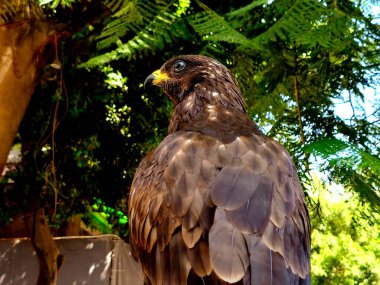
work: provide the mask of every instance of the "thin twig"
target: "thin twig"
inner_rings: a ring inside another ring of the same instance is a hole
[[[55,160],[55,132],[57,128],[58,124],[57,117],[58,119],[59,102],[61,97],[62,91],[62,70],[60,70],[60,80],[58,81],[59,85],[58,91],[57,94],[57,101],[55,107],[53,119],[52,130],[52,152],[51,171],[53,176],[54,198],[54,206],[53,219],[55,217],[58,201],[58,194],[59,192],[58,187],[58,183],[56,175]],[[57,61],[59,60],[58,55],[58,46],[57,37],[54,38],[55,54],[55,60]]]
[[[301,141],[304,145],[305,142],[305,137],[303,129],[302,117],[300,104],[299,101],[300,92],[299,90],[297,74],[298,67],[298,63],[297,50],[295,46],[294,63],[295,66],[294,71],[294,83],[295,99],[297,106],[298,118],[298,122],[300,131]]]
[[[294,87],[296,106],[297,104],[298,121],[300,132],[301,141],[303,145],[305,144],[306,140],[305,141],[305,136],[303,128],[302,117],[301,108],[299,100],[300,94],[299,88],[297,75],[298,67],[298,61],[297,48],[295,44],[294,51]],[[305,162],[306,172],[308,172],[310,168],[309,167],[309,158],[310,154],[309,152],[305,152]]]

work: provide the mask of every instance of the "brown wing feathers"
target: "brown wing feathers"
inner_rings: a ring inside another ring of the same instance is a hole
[[[198,85],[192,90],[201,90],[207,94],[190,93],[184,98],[174,100],[176,105],[173,120],[179,117],[178,111],[188,109],[181,122],[171,123],[173,130],[156,149],[143,160],[136,173],[131,190],[129,202],[130,235],[133,253],[142,265],[148,284],[224,284],[237,282],[256,285],[273,284],[310,284],[310,224],[302,190],[291,160],[285,149],[276,142],[262,135],[242,110],[241,99],[234,99],[233,103],[217,103],[228,94],[239,94],[238,88],[233,92],[222,91],[221,84],[207,84],[207,77],[204,85]],[[161,68],[169,78],[175,77],[175,84],[181,84],[181,79],[186,80],[186,87],[191,80],[185,76],[208,76],[200,70],[205,66],[222,69],[221,75],[227,73],[223,66],[208,58],[196,56],[186,56],[179,59],[187,62],[194,60],[191,66],[198,66],[198,71],[190,70],[186,73],[177,74],[169,68],[175,60],[170,61]],[[170,94],[170,80],[161,86],[170,99],[177,94]],[[222,94],[221,98],[208,99],[211,93]],[[217,92],[209,92],[210,86],[218,86]],[[234,81],[232,77],[227,80],[230,89]],[[188,98],[192,105],[181,105]],[[182,90],[180,85],[172,90]],[[191,120],[184,120],[187,115]]]

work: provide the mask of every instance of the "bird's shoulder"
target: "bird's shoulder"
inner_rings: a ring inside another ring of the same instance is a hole
[[[269,171],[274,172],[287,173],[287,175],[294,175],[294,169],[291,158],[286,149],[279,143],[271,138],[264,135],[253,121],[249,119],[245,113],[239,112],[235,113],[231,110],[226,109],[224,112],[217,111],[215,117],[212,115],[196,119],[189,124],[185,125],[178,131],[169,134],[165,138],[156,148],[145,156],[137,169],[132,186],[132,188],[149,183],[153,180],[165,181],[164,174],[168,172],[168,169],[185,169],[190,172],[199,171],[201,166],[200,162],[210,164],[214,168],[220,170],[224,167],[243,166],[256,174],[262,174]],[[275,175],[273,172],[273,178],[277,178],[281,180],[280,174]]]
[[[282,262],[281,268],[287,268],[302,278],[306,277],[310,269],[308,262],[310,243],[309,239],[310,227],[302,189],[291,158],[286,149],[278,142],[262,134],[253,123],[243,120],[243,114],[240,119],[230,120],[223,118],[194,121],[192,125],[168,135],[157,148],[145,157],[137,170],[131,190],[130,219],[137,217],[145,217],[131,227],[131,235],[135,242],[148,252],[152,250],[155,244],[162,250],[167,246],[179,227],[186,248],[191,248],[202,240],[201,234],[210,231],[210,260],[214,271],[225,280],[233,281],[245,274],[251,250],[261,250],[255,256],[272,254]],[[236,276],[230,276],[232,258],[220,256],[220,251],[228,242],[228,237],[233,237],[231,248],[232,255],[238,259],[245,260],[240,267],[233,271]],[[250,243],[253,245],[248,250],[240,253],[238,245],[243,248]],[[260,261],[252,257],[251,263]],[[211,270],[209,265],[205,274]]]

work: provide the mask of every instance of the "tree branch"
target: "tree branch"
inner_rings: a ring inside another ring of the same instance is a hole
[[[300,104],[299,101],[300,92],[299,90],[297,74],[298,66],[298,61],[297,50],[295,46],[294,63],[295,67],[294,68],[294,87],[296,106],[297,104],[298,122],[300,131],[301,141],[304,145],[305,141],[305,137],[303,129],[302,117]]]

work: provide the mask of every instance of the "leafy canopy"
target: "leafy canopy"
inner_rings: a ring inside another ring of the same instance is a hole
[[[375,207],[379,205],[379,110],[377,101],[371,118],[365,112],[357,113],[350,119],[342,119],[336,113],[336,102],[349,97],[350,101],[367,101],[365,90],[376,86],[379,79],[379,43],[380,31],[371,14],[372,1],[321,0],[221,1],[110,0],[106,1],[40,0],[47,19],[55,23],[59,44],[50,48],[59,51],[51,60],[58,64],[49,65],[43,70],[41,79],[20,130],[17,140],[22,145],[23,159],[16,172],[7,174],[16,182],[1,192],[0,213],[6,219],[26,205],[32,196],[48,209],[57,225],[74,213],[88,214],[96,210],[92,207],[99,199],[109,207],[125,210],[125,201],[135,168],[143,155],[157,145],[165,135],[171,105],[165,97],[145,92],[142,85],[146,76],[175,54],[200,53],[214,57],[231,68],[239,82],[251,116],[266,133],[284,143],[294,158],[304,183],[310,181],[311,158],[316,155],[319,168],[327,172],[330,180],[343,184]],[[3,23],[11,21],[17,13],[17,2],[1,2],[0,17]],[[120,224],[117,216],[108,215],[115,231],[124,234],[126,227]],[[13,207],[16,197],[20,197],[18,207]],[[352,105],[354,112],[359,106]],[[58,128],[52,123],[59,122]]]

